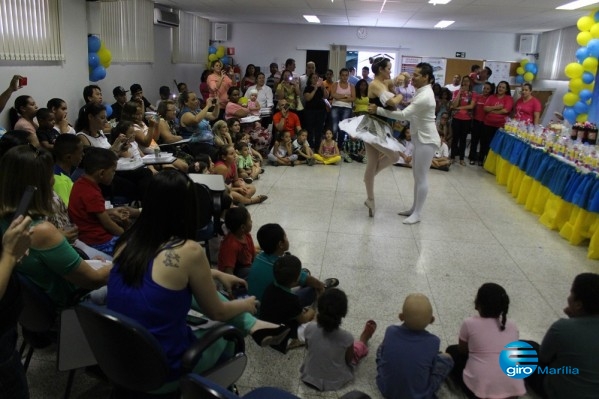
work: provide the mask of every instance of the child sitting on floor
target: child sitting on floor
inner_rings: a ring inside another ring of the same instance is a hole
[[[297,164],[303,163],[305,162],[308,166],[313,166],[315,161],[313,152],[309,145],[308,140],[308,133],[306,129],[301,129],[298,133],[297,138],[292,142],[293,151],[298,157]]]
[[[293,152],[291,137],[290,133],[287,131],[285,131],[280,133],[279,137],[278,137],[268,155],[268,159],[273,166],[283,165],[288,166],[294,166],[298,158]]]
[[[441,139],[441,144],[440,148],[436,151],[432,160],[431,167],[432,168],[447,171],[449,171],[449,167],[452,161],[449,158],[449,151],[448,146],[445,140],[445,134],[438,133]]]
[[[344,157],[344,162],[350,163],[354,161],[354,160],[358,162],[367,163],[367,159],[365,151],[365,147],[363,141],[357,138],[349,136],[349,139],[344,141],[343,145]]]
[[[339,149],[337,144],[335,140],[333,140],[333,133],[331,129],[326,129],[325,133],[325,137],[320,144],[320,146],[317,154],[314,154],[314,158],[317,163],[328,165],[329,164],[337,164],[341,161],[341,157],[339,154]]]
[[[346,294],[341,290],[334,288],[325,291],[318,299],[316,322],[309,323],[305,329],[305,338],[307,349],[307,354],[300,369],[302,381],[309,386],[321,391],[338,390],[354,379],[354,368],[368,353],[367,343],[376,330],[376,323],[372,320],[367,321],[359,340],[355,341],[352,334],[340,328],[343,318],[347,315],[348,303]]]
[[[404,152],[400,152],[400,156],[397,163],[395,163],[396,166],[411,167],[412,157],[414,149],[414,145],[411,141],[411,135],[410,126],[411,125],[407,124],[404,129],[400,137],[399,141],[405,148]]]
[[[406,297],[399,318],[404,324],[390,326],[386,329],[384,339],[377,351],[377,375],[376,380],[378,388],[385,398],[418,398],[429,399],[436,398],[435,394],[453,367],[453,359],[447,354],[439,354],[440,339],[435,335],[426,331],[426,327],[435,321],[429,299],[424,294],[411,294]]]
[[[218,260],[218,269],[224,273],[233,274],[241,278],[247,277],[253,261],[256,255],[256,251],[254,243],[250,233],[252,228],[252,221],[251,216],[245,207],[241,205],[228,210],[225,216],[225,225],[228,230],[220,245]]]
[[[287,338],[274,348],[284,353],[289,349],[303,345],[304,339],[304,331],[306,324],[314,318],[315,312],[313,308],[309,307],[304,307],[300,304],[299,297],[290,291],[293,287],[298,286],[302,265],[300,260],[296,257],[292,255],[285,255],[277,259],[273,266],[274,282],[267,287],[264,293],[260,308],[260,316],[262,320],[268,321],[278,324],[283,324],[290,328],[289,338],[293,339],[290,344]]]
[[[243,178],[246,183],[250,184],[254,180],[260,179],[259,178],[261,170],[260,166],[255,164],[247,143],[242,142],[238,142],[235,146],[237,153],[237,161],[238,173],[241,178]]]

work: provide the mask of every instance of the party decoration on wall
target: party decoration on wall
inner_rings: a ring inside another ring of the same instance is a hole
[[[599,8],[582,17],[576,22],[579,30],[576,40],[581,47],[576,51],[576,62],[569,63],[564,70],[565,75],[570,79],[568,92],[563,97],[563,102],[565,106],[563,113],[564,118],[571,124],[578,122],[583,123],[588,121],[597,124],[599,120],[599,85],[595,83],[598,77],[599,41]]]
[[[111,53],[98,36],[89,34],[88,37],[88,55],[89,81],[96,82],[105,78],[107,73],[106,69],[111,65],[112,57]]]
[[[532,82],[535,78],[538,72],[538,68],[535,62],[531,62],[527,59],[522,59],[520,62],[520,66],[516,69],[517,75],[515,80],[517,84],[522,84],[526,82]]]
[[[215,61],[220,60],[223,65],[232,65],[233,61],[231,57],[227,56],[229,53],[228,49],[221,45],[221,46],[216,47],[212,45],[208,47],[207,68],[210,68],[212,63]]]

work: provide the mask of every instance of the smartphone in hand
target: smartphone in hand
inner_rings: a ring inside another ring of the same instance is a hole
[[[27,86],[28,80],[28,78],[26,77],[20,77],[18,83],[20,88],[21,87]]]
[[[37,188],[37,187],[29,185],[26,188],[22,196],[18,206],[14,214],[13,220],[26,213],[29,207],[30,203]]]

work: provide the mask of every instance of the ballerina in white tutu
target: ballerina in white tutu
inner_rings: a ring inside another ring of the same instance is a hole
[[[412,162],[412,167],[414,179],[414,201],[411,208],[398,213],[403,216],[409,216],[402,223],[407,224],[419,223],[421,217],[421,213],[428,191],[427,175],[434,153],[439,149],[441,142],[435,123],[435,100],[431,85],[435,81],[431,64],[419,62],[412,76],[412,84],[417,89],[411,103],[403,110],[389,111],[371,103],[369,107],[369,112],[398,120],[410,120],[412,139],[414,150]]]
[[[374,177],[382,170],[396,162],[405,148],[392,136],[392,128],[388,119],[373,115],[362,115],[357,117],[344,120],[339,124],[339,128],[353,137],[359,138],[365,143],[366,155],[368,160],[364,175],[364,181],[367,195],[367,199],[364,204],[368,208],[370,217],[374,216],[375,209],[374,190]],[[374,80],[368,85],[368,92],[369,102],[380,107],[388,107],[394,111],[403,98],[400,94],[397,95],[389,91],[387,82],[391,77],[391,64],[388,58],[378,57],[373,60],[371,68],[375,76]]]

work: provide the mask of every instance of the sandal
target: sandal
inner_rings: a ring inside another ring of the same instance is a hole
[[[365,336],[365,338],[370,339],[376,330],[377,328],[377,323],[373,320],[368,320],[365,324],[362,334],[362,336]]]
[[[336,278],[328,278],[323,281],[325,289],[333,288],[338,286],[339,284],[339,280]]]
[[[259,196],[252,198],[250,203],[248,204],[258,204],[264,202],[267,198],[268,200],[268,196],[264,195],[259,195]],[[256,200],[258,201],[255,201]]]
[[[460,160],[459,163],[461,166],[465,166],[466,165],[464,160]]]

